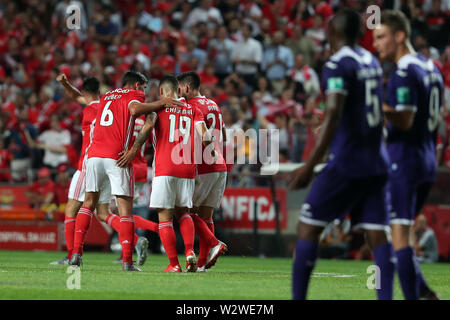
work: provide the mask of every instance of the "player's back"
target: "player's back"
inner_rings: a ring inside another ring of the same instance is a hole
[[[201,163],[197,164],[197,174],[204,174],[214,172],[219,172],[228,171],[223,157],[223,133],[222,135],[223,121],[222,114],[220,109],[214,101],[202,96],[198,96],[189,100],[188,103],[200,110],[203,115],[207,127],[214,141],[214,147],[218,155],[217,159],[214,163],[208,164],[202,156]],[[202,153],[203,155],[204,148],[202,148]]]
[[[157,119],[153,131],[153,144],[155,153],[153,163],[154,177],[161,176],[167,176],[192,179],[195,177],[194,146],[195,128],[196,124],[203,121],[203,115],[198,109],[186,103],[184,106],[169,107],[163,108],[157,112]],[[182,97],[180,100],[185,101]]]
[[[443,81],[441,73],[431,60],[420,54],[407,54],[399,60],[396,67],[389,80],[387,90],[389,105],[398,111],[409,110],[415,112],[412,127],[406,131],[400,130],[390,123],[388,127],[388,150],[391,163],[403,163],[405,168],[411,175],[411,179],[418,180],[434,180],[436,165],[436,141],[442,103]]]
[[[115,159],[118,159],[120,152],[129,148],[134,140],[133,134],[133,130],[135,123],[135,117],[130,114],[129,105],[132,101],[145,102],[145,97],[143,91],[119,88],[108,92],[101,98],[96,120],[96,126],[92,144],[88,153],[89,158],[95,157]]]
[[[99,105],[100,100],[95,100],[86,105],[83,110],[81,127],[82,131],[82,144],[80,158],[78,164],[78,171],[82,171],[83,167],[83,163],[85,162],[86,151],[92,141],[97,113]]]
[[[334,166],[343,174],[349,177],[361,177],[377,175],[383,175],[387,173],[387,159],[386,150],[382,138],[383,115],[381,107],[382,95],[382,70],[378,61],[371,53],[359,47],[353,48],[344,46],[334,54],[324,66],[322,77],[322,83],[325,93],[337,92],[346,95],[345,102],[337,131],[330,147],[330,153],[327,165]]]

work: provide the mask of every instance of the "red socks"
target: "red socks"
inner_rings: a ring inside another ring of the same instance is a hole
[[[190,251],[194,250],[195,229],[193,221],[191,217],[188,213],[185,213],[179,217],[178,221],[180,229],[181,234],[183,238],[185,247],[185,254],[188,255]]]
[[[194,223],[196,233],[201,238],[199,239],[205,241],[210,248],[217,245],[219,241],[214,235],[211,231],[209,226],[210,226],[214,227],[212,223],[208,225],[208,224],[197,215],[195,214],[190,214],[191,217]]]
[[[64,221],[65,227],[65,235],[66,245],[68,254],[67,256],[69,260],[71,258],[74,246],[74,240],[75,226],[76,218],[66,216]]]
[[[72,254],[75,253],[82,254],[83,246],[86,234],[89,228],[92,217],[93,211],[89,208],[85,207],[81,207],[77,215],[75,224],[74,243]]]
[[[204,266],[206,263],[207,258],[210,248],[207,243],[204,239],[200,239],[199,252],[198,266]],[[206,223],[212,234],[214,234],[214,225],[213,220],[212,218],[202,219]]]
[[[135,223],[135,228],[138,229],[148,230],[153,232],[158,233],[159,232],[159,228],[158,223],[148,220],[136,215],[133,215],[133,216]]]
[[[124,217],[120,217],[119,230],[119,237],[122,247],[122,257],[124,263],[128,262],[128,263],[132,264],[132,257],[134,246],[135,231],[134,221],[133,217],[122,216]]]
[[[119,241],[122,242],[122,240],[120,237],[120,218],[119,216],[112,213],[110,213],[106,220],[106,223],[112,227],[119,235]],[[135,246],[138,240],[139,236],[135,233],[134,232],[134,237],[133,246]],[[137,228],[136,225],[136,220],[135,223],[135,228]],[[133,216],[134,219],[137,216]]]
[[[170,262],[170,266],[175,266],[179,265],[177,253],[176,242],[176,236],[173,227],[172,221],[164,221],[159,223],[159,233],[161,241],[168,257]]]

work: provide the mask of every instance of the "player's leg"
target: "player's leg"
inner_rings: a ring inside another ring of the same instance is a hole
[[[81,257],[83,253],[83,247],[85,238],[91,222],[93,213],[99,198],[99,192],[86,192],[84,201],[82,205],[77,214],[75,225],[75,229],[74,246],[72,257],[68,264],[80,266],[81,262]]]
[[[395,268],[393,247],[388,238],[389,228],[388,203],[386,195],[386,176],[382,176],[361,180],[362,188],[366,185],[367,192],[366,196],[354,207],[351,213],[352,221],[356,229],[360,228],[364,230],[368,244],[373,253],[375,263],[379,269],[380,287],[377,286],[377,296],[379,300],[392,300]]]
[[[70,259],[73,251],[74,245],[75,230],[76,216],[78,212],[82,205],[82,202],[71,199],[68,199],[65,210],[65,233],[66,245],[68,253],[67,258]]]
[[[186,257],[186,268],[187,272],[195,272],[197,269],[197,260],[196,256],[194,252],[194,248],[195,230],[194,223],[189,213],[189,208],[185,207],[175,207],[175,216],[179,224],[180,232],[182,236],[185,248],[184,252]]]
[[[133,265],[132,257],[134,246],[135,231],[134,220],[132,214],[132,197],[128,196],[120,195],[116,195],[117,206],[120,218],[119,233],[119,238],[121,242],[122,248],[122,254],[123,262],[124,266],[129,265]]]
[[[179,262],[177,254],[176,241],[176,236],[173,227],[173,223],[174,209],[158,209],[159,226],[159,230],[160,238],[167,255],[169,259],[169,266],[162,272],[181,272],[181,268]]]
[[[301,209],[300,220],[298,227],[298,239],[296,244],[295,255],[293,266],[292,287],[293,299],[298,300],[302,300],[306,299],[308,286],[310,277],[318,256],[319,238],[322,231],[325,226],[336,218],[348,212],[361,196],[360,191],[352,187],[351,182],[347,179],[338,174],[336,170],[327,166],[315,179]]]
[[[213,235],[215,232],[213,218],[214,208],[212,207],[204,206],[200,206],[197,211],[197,215],[203,220]],[[209,247],[207,241],[200,239],[199,250],[199,255],[198,264],[199,268],[205,266],[207,258],[209,251]]]
[[[397,260],[397,269],[403,294],[406,300],[417,300],[419,297],[420,285],[422,276],[420,268],[416,262],[413,246],[410,237],[412,225],[414,224],[415,208],[416,210],[417,185],[413,185],[404,179],[391,177],[388,184],[391,206],[391,220],[392,240]]]

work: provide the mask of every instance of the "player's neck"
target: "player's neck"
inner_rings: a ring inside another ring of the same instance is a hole
[[[85,96],[85,97],[87,104],[89,104],[95,101],[97,101],[100,99],[96,96]]]
[[[352,48],[356,47],[358,45],[355,43],[351,43],[344,41],[338,41],[335,46],[335,49],[333,53],[335,53],[337,52],[342,48],[346,46]]]
[[[414,54],[415,52],[415,51],[412,46],[409,42],[407,42],[402,45],[401,45],[397,51],[395,58],[395,63],[399,63],[397,62],[404,56],[410,54]]]

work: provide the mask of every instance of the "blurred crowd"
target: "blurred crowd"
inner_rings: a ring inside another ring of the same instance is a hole
[[[25,181],[40,168],[46,167],[56,176],[58,166],[63,164],[73,169],[76,165],[81,146],[81,119],[82,107],[63,93],[63,89],[55,79],[58,73],[64,72],[75,86],[80,87],[85,76],[97,76],[101,82],[101,93],[120,86],[123,73],[130,68],[143,72],[151,79],[147,95],[148,100],[157,99],[157,83],[165,75],[193,70],[201,74],[201,93],[217,102],[223,113],[223,120],[230,134],[237,129],[279,129],[280,162],[300,162],[306,160],[315,142],[315,133],[324,116],[320,80],[321,68],[330,55],[326,37],[326,23],[335,11],[342,7],[352,7],[363,13],[364,19],[370,18],[365,12],[367,7],[374,4],[384,8],[400,9],[411,19],[413,43],[417,50],[433,59],[445,75],[446,97],[450,100],[450,2],[443,0],[390,0],[386,1],[318,0],[251,1],[243,0],[189,0],[185,1],[117,0],[78,1],[64,0],[2,0],[0,7],[0,181]],[[440,153],[440,164],[450,168],[450,116],[447,108],[447,120],[441,128]],[[252,158],[251,146],[261,142],[248,139],[236,151]],[[360,44],[373,53],[372,30],[366,29]],[[238,171],[244,169],[236,165],[232,170]],[[386,75],[392,66],[386,65]],[[80,9],[73,12],[73,5]]]

